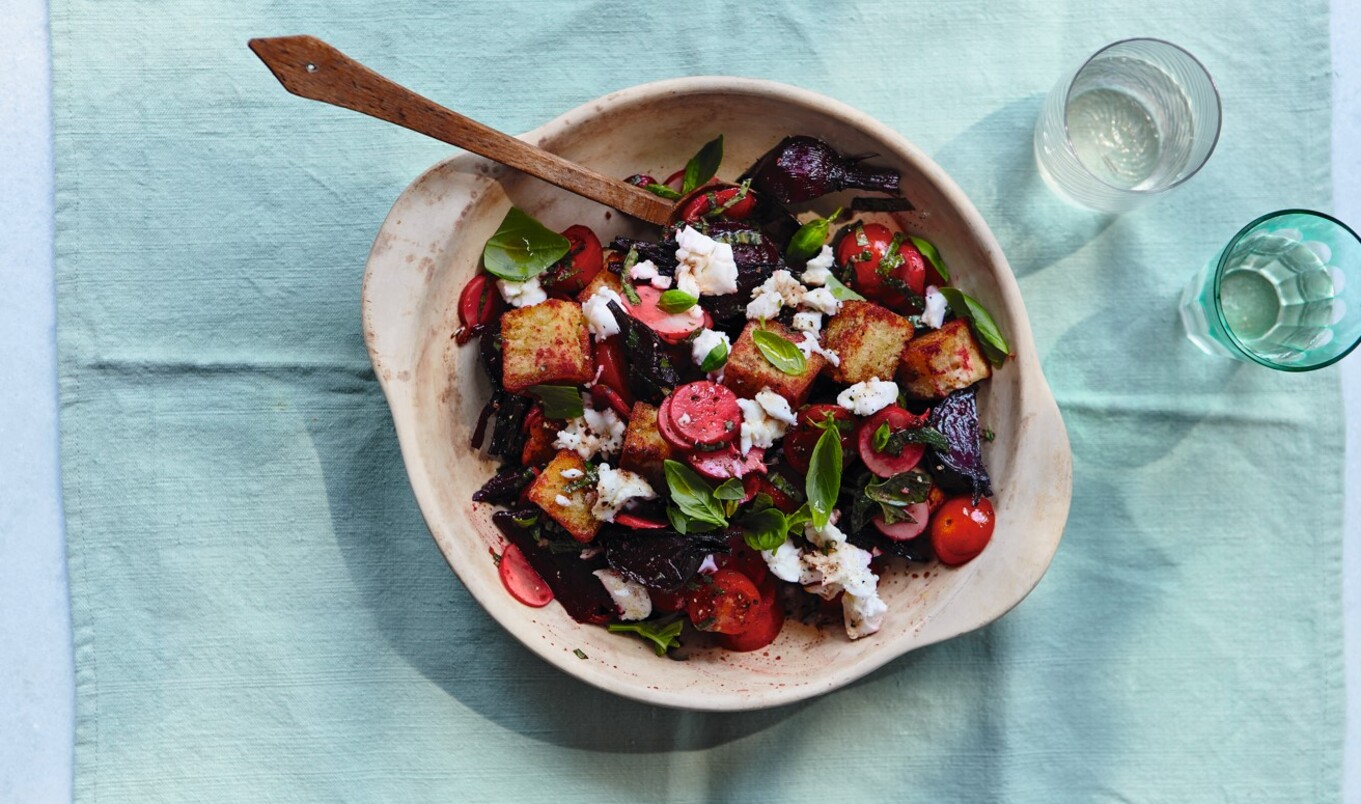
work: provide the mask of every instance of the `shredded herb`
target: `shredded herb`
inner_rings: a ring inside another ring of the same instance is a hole
[[[577,648],[572,651],[576,657],[580,659],[585,660],[589,658],[587,654],[579,648]]]
[[[599,470],[597,466],[591,463],[587,463],[582,477],[572,480],[563,487],[564,494],[570,494],[580,490],[596,486],[599,480]]]
[[[626,255],[621,268],[621,284],[624,296],[630,304],[637,305],[641,304],[641,300],[634,287],[631,272],[632,267],[637,264],[639,257],[637,249],[631,247]]]
[[[644,189],[660,197],[670,200],[677,200],[681,198],[681,193],[665,185],[657,183],[652,183],[644,186]]]
[[[894,456],[901,455],[903,448],[908,444],[922,444],[937,450],[946,450],[950,449],[950,442],[946,436],[931,426],[924,426],[919,428],[910,428],[894,431],[884,439],[884,447],[879,447],[879,430],[875,434],[875,447],[876,451]],[[881,425],[881,430],[887,425]]]

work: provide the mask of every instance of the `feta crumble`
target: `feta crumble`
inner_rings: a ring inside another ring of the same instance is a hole
[[[835,262],[832,250],[829,245],[823,245],[818,255],[811,258],[806,262],[802,280],[803,284],[811,286],[823,286],[831,276],[831,268]]]
[[[812,547],[803,551],[789,540],[773,551],[763,551],[762,556],[772,574],[783,581],[802,584],[807,592],[831,599],[842,593],[843,619],[847,634],[853,640],[876,632],[880,629],[887,607],[878,595],[877,584],[878,578],[870,569],[872,554],[847,542],[846,536],[830,521],[823,529],[817,529],[811,523],[805,524],[804,535]]]
[[[822,323],[822,313],[814,311],[805,311],[794,314],[792,321],[792,329],[805,332],[815,335],[820,332]]]
[[[697,366],[702,366],[705,359],[714,348],[721,344],[726,347],[728,352],[731,353],[731,342],[729,336],[725,333],[706,328],[695,338],[691,345],[692,349],[692,359]]]
[[[839,355],[834,351],[822,346],[816,334],[812,332],[805,332],[802,340],[794,345],[804,354],[806,360],[813,353],[821,354],[833,367],[841,365]]]
[[[648,482],[638,474],[627,470],[613,469],[606,463],[601,463],[598,472],[598,480],[596,485],[597,499],[591,510],[592,516],[601,521],[613,522],[616,514],[632,499],[655,499],[657,495]]]
[[[934,329],[940,328],[944,322],[944,318],[948,308],[948,304],[945,297],[935,285],[927,287],[925,293],[925,308],[920,317],[922,324]]]
[[[802,305],[828,315],[834,315],[841,310],[842,302],[836,299],[829,288],[820,287],[809,291],[803,296]]]
[[[693,296],[730,294],[737,291],[737,269],[731,245],[718,242],[688,226],[676,235],[678,265],[676,271],[675,284],[677,288]]]
[[[562,494],[557,494],[554,501],[559,507],[569,507],[574,503],[571,499]]]
[[[588,406],[584,406],[583,416],[568,420],[566,427],[558,432],[553,444],[556,449],[566,449],[574,451],[584,460],[588,460],[598,454],[615,454],[623,447],[626,425],[610,408],[598,411]]]
[[[575,468],[571,468],[560,471],[560,476],[565,479],[572,480],[582,477],[584,474],[583,470]]]
[[[768,389],[764,389],[752,400],[738,399],[737,402],[743,413],[743,419],[740,429],[740,451],[745,456],[753,447],[770,448],[776,440],[784,436],[789,426],[796,423],[797,418],[784,398],[778,394]]]
[[[773,551],[763,551],[762,555],[771,573],[781,580],[791,583],[799,583],[802,571],[800,560],[801,552],[791,541],[787,540]]]
[[[898,387],[895,382],[878,380],[876,376],[869,380],[854,384],[839,393],[837,397],[837,404],[859,416],[869,416],[895,403],[898,395]]]
[[[777,317],[782,306],[797,307],[803,302],[807,291],[792,275],[788,270],[781,269],[776,271],[761,285],[752,291],[752,300],[746,308],[747,318],[751,320],[769,320]]]
[[[620,334],[620,326],[607,304],[612,301],[624,308],[623,301],[617,292],[610,288],[601,286],[597,289],[594,294],[583,303],[582,308],[589,330],[597,341]]]
[[[498,279],[496,284],[502,297],[509,305],[518,308],[534,305],[546,301],[548,297],[537,276],[522,282],[502,279]]]
[[[625,621],[646,619],[652,613],[652,604],[646,588],[639,584],[626,578],[612,569],[600,569],[592,573],[600,579],[619,612],[620,619]]]
[[[630,270],[630,277],[635,280],[646,281],[655,288],[664,290],[670,288],[673,282],[671,277],[660,274],[656,265],[650,260],[645,260],[634,265]]]

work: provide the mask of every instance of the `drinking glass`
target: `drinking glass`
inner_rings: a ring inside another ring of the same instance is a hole
[[[1034,147],[1039,172],[1051,189],[1081,205],[1108,212],[1123,212],[1186,181],[1206,163],[1217,142],[1221,120],[1220,96],[1208,72],[1190,53],[1171,43],[1156,39],[1141,38],[1118,41],[1103,48],[1058,82],[1048,96],[1035,128]]]
[[[1284,210],[1264,215],[1246,226],[1190,280],[1181,297],[1180,310],[1187,337],[1206,353],[1231,357],[1286,371],[1302,371],[1320,368],[1341,359],[1361,342],[1361,240],[1347,225],[1324,213],[1305,210]]]

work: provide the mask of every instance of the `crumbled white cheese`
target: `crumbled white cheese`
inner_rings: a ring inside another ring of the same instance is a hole
[[[678,289],[697,297],[703,295],[723,295],[737,292],[737,269],[731,245],[718,242],[688,226],[676,235],[678,265],[676,270],[675,283]]]
[[[728,334],[705,328],[691,343],[693,362],[700,367],[711,351],[720,344],[724,346],[729,353],[731,349],[731,344]]]
[[[691,423],[692,419],[688,413],[683,413],[678,420],[678,424],[683,426]]]
[[[593,545],[585,548],[580,551],[579,556],[583,561],[589,561],[593,559],[603,552],[602,548]]]
[[[875,591],[872,595],[864,596],[843,595],[842,599],[844,627],[849,638],[853,640],[875,633],[881,629],[887,606]]]
[[[645,260],[634,265],[630,270],[630,277],[635,280],[646,281],[655,288],[664,290],[670,288],[673,281],[671,277],[660,274],[656,265],[650,260]]]
[[[881,626],[887,607],[878,596],[877,577],[870,569],[871,553],[849,543],[834,523],[830,522],[820,530],[809,523],[805,525],[804,536],[813,547],[803,551],[789,540],[773,551],[763,551],[762,555],[771,573],[781,580],[802,584],[806,591],[830,600],[840,593],[843,597],[843,618],[848,636],[853,640],[877,632]]]
[[[786,540],[775,551],[763,551],[762,555],[771,573],[781,580],[792,583],[799,583],[801,576],[801,552],[791,541]]]
[[[896,402],[899,387],[893,381],[882,381],[875,377],[869,380],[853,384],[837,395],[837,404],[859,416],[869,416]]]
[[[702,574],[709,575],[715,573],[718,568],[713,554],[708,554],[704,559],[699,567],[696,571],[697,574]]]
[[[613,289],[603,286],[598,288],[595,292],[582,306],[583,313],[590,331],[597,341],[620,334],[620,326],[608,306],[611,301],[623,307],[624,303],[620,296]]]
[[[794,314],[792,321],[792,329],[805,332],[815,335],[820,332],[822,323],[822,313],[814,311],[805,311]]]
[[[548,297],[537,276],[522,282],[502,279],[498,279],[496,284],[503,299],[512,306],[518,308],[534,305],[546,301]]]
[[[555,503],[561,507],[569,507],[574,503],[571,499],[561,494],[555,495]]]
[[[602,583],[618,610],[621,620],[645,620],[652,612],[652,605],[650,597],[645,587],[626,578],[612,569],[600,569],[593,573]]]
[[[813,309],[828,315],[835,315],[841,308],[842,302],[836,299],[830,289],[823,287],[819,287],[807,292],[802,299],[803,306]]]
[[[626,428],[626,424],[609,408],[597,412],[588,405],[584,407],[583,416],[568,420],[566,427],[558,432],[553,444],[555,448],[575,451],[583,460],[589,460],[597,454],[615,454],[622,448]]]
[[[628,502],[633,499],[655,499],[657,495],[648,482],[638,474],[627,470],[613,469],[606,463],[601,463],[598,472],[598,480],[596,485],[597,499],[591,510],[592,516],[601,521],[612,522],[616,514]]]
[[[803,302],[807,291],[792,275],[787,269],[777,270],[760,286],[752,291],[752,300],[745,309],[749,320],[773,319],[778,315],[782,306],[796,307]]]
[[[931,328],[941,328],[948,306],[946,298],[934,285],[927,287],[925,293],[925,309],[920,318],[922,324]]]
[[[784,398],[769,389],[764,389],[752,400],[738,399],[738,404],[743,413],[743,421],[740,428],[740,451],[745,456],[753,447],[770,448],[776,440],[784,436],[789,426],[795,423],[797,419]]]
[[[840,359],[838,353],[822,346],[815,332],[805,332],[803,339],[795,344],[807,359],[814,353],[820,354],[833,366],[840,366]]]
[[[808,260],[802,278],[803,284],[811,286],[824,286],[831,275],[831,268],[834,262],[833,252],[829,245],[823,245],[818,255]]]
[[[560,471],[560,476],[565,479],[572,480],[582,477],[584,474],[583,470],[575,468],[571,468]]]

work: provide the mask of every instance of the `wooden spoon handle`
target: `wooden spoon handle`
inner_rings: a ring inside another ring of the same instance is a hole
[[[251,39],[248,46],[265,63],[287,91],[293,94],[357,111],[407,128],[519,170],[577,194],[654,224],[666,224],[673,204],[649,192],[581,166],[463,116],[397,84],[348,57],[330,45],[309,35]]]

